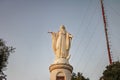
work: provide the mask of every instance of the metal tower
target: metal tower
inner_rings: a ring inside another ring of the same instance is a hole
[[[104,26],[105,34],[106,39],[107,49],[108,53],[109,63],[112,64],[112,61],[110,49],[109,41],[107,28],[107,23],[106,25],[107,21],[106,23],[106,18],[104,9],[103,0],[100,0],[101,4],[102,13]]]

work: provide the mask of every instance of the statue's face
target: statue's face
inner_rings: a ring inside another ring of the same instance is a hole
[[[65,26],[63,25],[60,26],[60,31],[63,30],[65,30]]]

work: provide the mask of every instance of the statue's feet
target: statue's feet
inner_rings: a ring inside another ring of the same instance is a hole
[[[61,63],[69,64],[68,59],[62,58],[57,58],[56,60],[55,58],[54,64]]]

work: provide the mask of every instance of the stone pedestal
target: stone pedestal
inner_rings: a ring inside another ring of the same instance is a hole
[[[70,64],[62,63],[55,63],[57,64],[53,64],[49,67],[50,75],[50,80],[71,80],[71,76],[73,68]]]

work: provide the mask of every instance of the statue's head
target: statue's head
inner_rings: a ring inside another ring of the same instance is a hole
[[[64,25],[61,25],[60,27],[60,31],[66,30]]]

